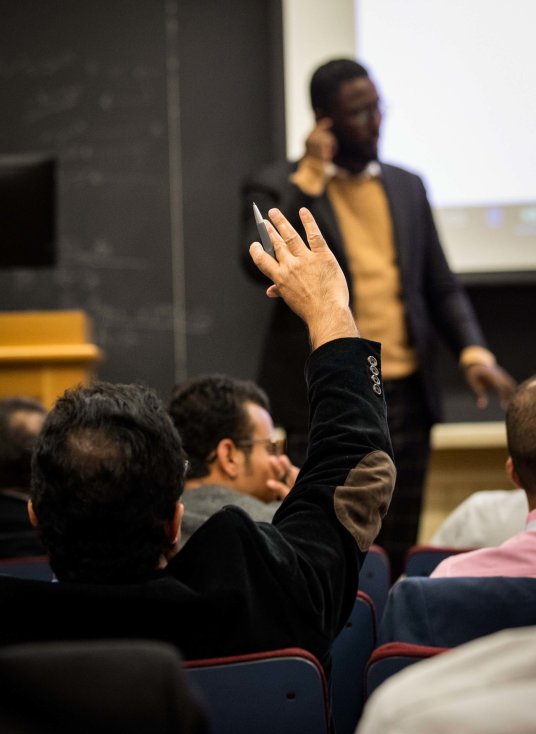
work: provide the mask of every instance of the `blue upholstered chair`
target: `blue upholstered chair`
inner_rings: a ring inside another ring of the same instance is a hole
[[[5,559],[0,559],[0,575],[5,575],[18,578],[48,581],[52,580],[53,574],[46,556],[32,556],[30,557],[21,557]]]
[[[435,569],[439,563],[449,556],[465,552],[473,549],[462,549],[458,548],[420,545],[415,545],[409,549],[406,556],[405,571],[405,576],[429,576]]]
[[[332,710],[337,734],[353,734],[363,708],[365,697],[365,671],[367,662],[376,644],[376,623],[374,605],[370,597],[360,591],[357,595],[352,612],[345,627],[333,643],[331,651],[333,664],[331,681],[332,699]]]
[[[295,734],[299,732],[310,734],[327,734],[329,727],[329,699],[323,670],[317,660],[309,653],[296,647],[283,650],[204,660],[190,661],[185,664],[187,677],[197,691],[208,713],[212,734]]]
[[[431,657],[450,649],[413,644],[392,642],[377,647],[373,652],[367,664],[366,671],[366,694],[368,698],[380,684],[393,675],[418,661]]]
[[[373,601],[378,622],[379,623],[382,617],[389,589],[391,585],[391,570],[389,558],[385,550],[381,547],[377,545],[372,545],[367,554],[359,575],[359,589],[368,595]]]

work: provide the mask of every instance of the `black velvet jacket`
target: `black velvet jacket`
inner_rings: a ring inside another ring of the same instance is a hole
[[[328,665],[330,644],[346,621],[354,601],[360,566],[387,510],[395,480],[383,393],[371,368],[380,363],[379,344],[357,338],[347,338],[325,344],[310,355],[306,369],[311,415],[309,453],[295,485],[271,523],[255,523],[242,509],[228,506],[210,518],[192,537],[164,571],[143,583],[124,585],[53,583],[0,578],[1,634],[2,643],[46,639],[120,637],[159,638],[178,644],[187,659],[228,655],[293,646],[304,647]]]

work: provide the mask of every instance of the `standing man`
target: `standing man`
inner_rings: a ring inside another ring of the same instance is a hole
[[[378,540],[389,551],[395,575],[401,571],[406,549],[416,542],[429,450],[430,427],[441,418],[440,391],[435,361],[434,337],[438,331],[456,355],[479,405],[486,406],[488,387],[496,390],[505,403],[513,390],[513,380],[499,367],[488,348],[468,298],[445,260],[421,178],[407,171],[378,161],[378,145],[382,116],[381,100],[366,68],[352,60],[340,59],[327,62],[314,72],[309,90],[316,123],[306,140],[304,155],[298,163],[279,162],[264,169],[245,183],[245,222],[252,228],[251,202],[255,202],[263,212],[276,205],[289,217],[303,205],[311,210],[339,262],[349,285],[353,312],[365,337],[382,342],[385,389],[398,477],[394,498]],[[299,464],[305,443],[306,407],[302,365],[307,343],[305,330],[283,302],[276,305],[265,343],[259,381],[271,397],[274,418],[285,425],[289,438],[289,454]],[[246,239],[255,235],[251,228]]]

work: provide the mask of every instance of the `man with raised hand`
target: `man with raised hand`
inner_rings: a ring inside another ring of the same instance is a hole
[[[273,281],[267,295],[281,298],[307,322],[313,351],[306,365],[311,420],[308,455],[295,483],[271,523],[257,523],[240,508],[229,506],[211,516],[179,552],[184,465],[179,437],[157,396],[142,387],[104,385],[67,392],[50,412],[34,456],[31,516],[40,529],[59,583],[52,584],[0,578],[4,636],[19,640],[113,637],[156,637],[177,643],[187,660],[299,646],[313,653],[327,667],[331,644],[344,625],[354,604],[359,572],[366,553],[377,534],[389,504],[395,480],[381,376],[379,344],[361,339],[349,308],[346,280],[308,210],[300,210],[310,250],[278,210],[271,210],[269,231],[277,260],[266,254],[257,242],[250,247],[255,264]]]

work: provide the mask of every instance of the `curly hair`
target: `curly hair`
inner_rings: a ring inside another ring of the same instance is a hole
[[[238,443],[249,440],[253,429],[244,404],[250,401],[269,411],[269,403],[266,393],[252,381],[239,380],[222,374],[213,374],[191,379],[175,387],[172,394],[168,410],[182,440],[189,463],[187,479],[203,477],[210,473],[209,458],[222,439],[229,438]]]
[[[141,386],[99,383],[66,391],[48,415],[34,452],[31,496],[43,543],[48,551],[51,565],[58,579],[65,581],[122,582],[142,580],[156,568],[161,555],[169,547],[164,524],[174,516],[176,503],[183,490],[185,461],[180,438],[161,402],[153,391]]]
[[[32,451],[37,438],[37,433],[29,428],[23,417],[36,413],[45,417],[46,411],[42,404],[34,400],[23,397],[13,397],[0,400],[0,489],[15,488],[28,491],[30,487]]]
[[[330,110],[333,99],[339,90],[340,85],[344,82],[359,77],[369,77],[368,69],[354,60],[348,59],[334,59],[318,67],[312,76],[310,83],[310,97],[313,110],[319,112],[326,113]]]

